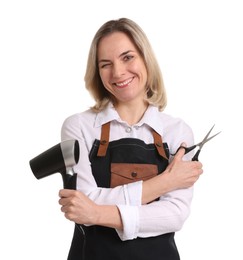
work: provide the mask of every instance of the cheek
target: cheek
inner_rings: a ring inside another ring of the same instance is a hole
[[[99,70],[99,75],[102,81],[103,81],[103,75],[102,70]]]
[[[106,82],[105,78],[106,80],[105,74],[101,72],[99,72],[99,75],[102,82],[104,86],[106,85],[105,82]]]
[[[105,89],[109,92],[111,92],[111,88],[112,89],[109,84],[109,74],[108,74],[106,70],[106,72],[102,71],[103,72],[99,72],[100,78],[102,82]]]
[[[141,81],[145,84],[146,81],[147,83],[147,71],[145,67],[143,66],[141,66],[136,69],[138,69],[137,72],[138,70],[138,74],[139,76]]]
[[[107,82],[109,79],[109,72],[106,70],[103,70],[99,71],[99,73],[101,80],[103,83],[104,85],[106,81]]]
[[[130,66],[130,70],[139,75],[146,78],[147,76],[147,72],[146,68],[142,62],[140,63],[134,63]]]

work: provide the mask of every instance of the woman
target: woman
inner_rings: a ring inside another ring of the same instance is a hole
[[[73,239],[68,259],[81,259],[96,260],[101,259],[148,260],[180,260],[174,239],[174,233],[180,229],[189,215],[193,186],[203,171],[201,162],[190,161],[192,154],[184,155],[184,149],[180,149],[173,158],[172,155],[181,144],[188,145],[193,145],[193,135],[191,129],[183,120],[172,117],[162,112],[166,105],[166,95],[160,70],[154,54],[146,36],[140,27],[128,18],[108,21],[97,32],[92,42],[88,58],[85,80],[86,86],[95,99],[95,106],[87,111],[73,115],[65,120],[62,129],[62,140],[71,139],[78,139],[80,147],[80,159],[75,168],[77,175],[77,191],[64,189],[59,192],[61,209],[67,219],[83,225],[84,237],[81,231],[80,226],[76,225]]]

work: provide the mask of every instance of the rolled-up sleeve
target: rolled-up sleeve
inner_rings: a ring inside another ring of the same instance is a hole
[[[190,212],[190,206],[192,198],[193,188],[183,189],[174,191],[169,193],[164,196],[158,201],[139,207],[139,230],[137,236],[140,237],[146,237],[155,236],[167,233],[179,231],[188,217]]]
[[[116,230],[121,240],[129,240],[137,238],[138,234],[139,226],[139,207],[135,206],[131,206],[117,205],[118,209],[119,209],[123,224],[123,230]]]
[[[193,188],[189,188],[187,189],[182,189],[173,191],[162,196],[159,201],[155,201],[151,203],[144,205],[137,206],[125,205],[117,205],[119,209],[123,224],[123,230],[116,230],[121,240],[127,240],[134,239],[138,237],[151,237],[161,235],[167,233],[179,231],[188,217],[190,212],[190,208],[193,192]]]

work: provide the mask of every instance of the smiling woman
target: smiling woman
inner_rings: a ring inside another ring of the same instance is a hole
[[[96,103],[94,107],[84,112],[72,115],[64,121],[62,129],[62,140],[75,139],[79,141],[80,151],[79,163],[74,167],[77,174],[77,191],[64,189],[59,191],[61,210],[67,219],[71,220],[78,224],[82,224],[84,233],[80,234],[80,230],[76,225],[68,260],[85,259],[99,260],[106,259],[160,260],[158,259],[175,260],[180,259],[174,238],[174,233],[181,229],[190,212],[193,185],[198,179],[202,172],[202,164],[191,160],[191,154],[184,155],[184,149],[180,149],[174,157],[170,156],[182,144],[193,145],[193,134],[190,127],[182,120],[165,114],[163,110],[166,105],[166,96],[161,73],[159,67],[148,40],[141,28],[131,20],[122,17],[122,19],[107,21],[97,32],[91,44],[85,77],[86,86],[95,99]]]
[[[101,27],[96,34],[91,44],[87,65],[85,77],[86,87],[92,94],[96,102],[94,109],[98,111],[102,110],[112,98],[109,93],[104,89],[103,84],[97,70],[97,62],[103,62],[104,67],[109,64],[112,65],[111,60],[106,60],[105,57],[99,57],[99,60],[96,59],[99,51],[98,47],[102,41],[105,41],[108,36],[112,37],[111,33],[118,34],[123,34],[124,38],[127,38],[127,42],[132,49],[125,50],[125,46],[120,46],[120,49],[124,50],[124,52],[119,53],[121,60],[124,56],[124,62],[132,58],[134,54],[137,54],[143,61],[147,71],[147,76],[146,89],[147,95],[143,97],[156,106],[162,111],[166,105],[166,94],[160,69],[149,41],[146,35],[138,25],[132,21],[127,22],[127,19],[120,19],[118,23],[114,24],[113,20],[109,21],[102,26]],[[108,48],[112,49],[115,43],[118,47],[120,42],[113,42],[106,46],[108,53]],[[130,50],[132,55],[125,55],[130,53]]]
[[[124,116],[121,118],[131,124],[138,123],[147,107],[147,102],[144,101],[144,97],[146,97],[146,93],[147,71],[143,60],[137,49],[128,36],[122,32],[115,32],[101,39],[98,46],[99,68],[99,73],[103,84],[106,89],[113,97],[115,107],[117,111],[120,111],[120,114]],[[124,103],[127,107],[127,103],[137,112],[132,114],[123,113]],[[132,120],[126,117],[129,115],[133,117]]]

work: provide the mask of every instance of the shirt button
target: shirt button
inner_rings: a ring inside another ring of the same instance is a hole
[[[135,178],[137,177],[137,172],[132,172],[131,175],[134,179]]]
[[[126,130],[127,133],[129,133],[133,130],[132,129],[131,127],[127,127]]]

